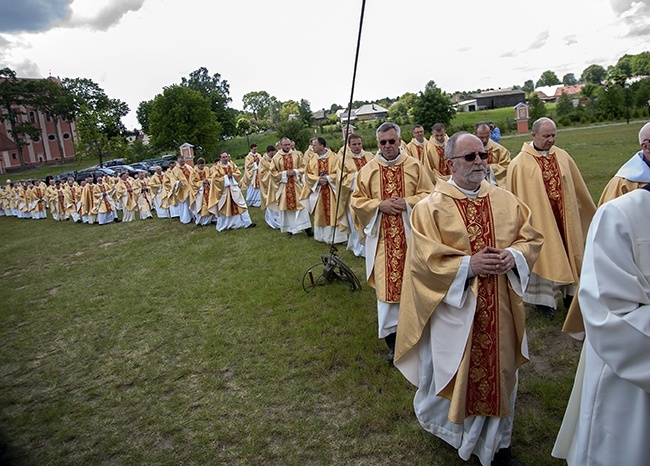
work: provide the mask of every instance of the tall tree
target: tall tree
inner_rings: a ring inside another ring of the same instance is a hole
[[[530,93],[534,91],[535,86],[533,80],[528,80],[523,84],[522,88],[526,93]]]
[[[632,57],[632,76],[650,76],[650,51],[646,51],[638,54]]]
[[[565,85],[576,85],[578,82],[574,74],[575,73],[568,73],[564,75],[562,79],[562,83]]]
[[[310,107],[310,102],[305,99],[301,99],[298,105],[299,113],[299,117],[305,126],[310,127],[313,123],[313,114]]]
[[[211,109],[220,125],[222,134],[228,136],[232,136],[236,135],[236,112],[228,107],[232,100],[229,96],[229,85],[227,81],[221,79],[221,75],[217,73],[210,75],[206,67],[202,67],[192,72],[191,72],[188,78],[183,77],[180,84],[192,90],[198,91],[201,95],[210,101]]]
[[[19,162],[21,167],[25,167],[23,148],[29,144],[27,137],[35,137],[39,135],[39,129],[28,121],[24,121],[23,117],[25,113],[22,109],[23,105],[30,106],[32,97],[31,92],[26,81],[17,79],[14,71],[8,68],[0,69],[0,122],[9,121],[8,131],[12,138],[17,150]]]
[[[141,126],[142,131],[146,134],[150,134],[149,121],[149,117],[153,104],[153,100],[147,101],[141,101],[136,111],[136,117],[138,121]]]
[[[166,149],[176,148],[181,144],[185,142],[201,146],[208,152],[214,150],[221,135],[222,128],[211,108],[211,102],[198,91],[182,85],[173,85],[165,88],[162,94],[157,95],[154,99],[151,111],[149,115],[149,124],[153,146]]]
[[[451,101],[435,83],[434,81],[429,81],[424,90],[419,93],[413,105],[413,116],[415,121],[429,130],[435,123],[442,123],[448,126],[456,112]]]
[[[292,100],[288,100],[282,104],[280,111],[280,118],[281,122],[285,122],[289,120],[289,115],[299,115],[300,110],[298,103]]]
[[[529,105],[529,116],[531,121],[535,121],[540,118],[546,116],[546,108],[545,103],[541,100],[537,94],[535,94],[530,98]]]
[[[584,83],[590,83],[600,85],[606,79],[607,73],[605,69],[601,65],[593,64],[584,69],[581,75],[581,81]]]
[[[268,118],[270,115],[271,105],[275,102],[277,102],[277,98],[264,91],[253,91],[255,92],[250,92],[244,95],[242,99],[243,105],[243,109],[252,113],[254,118],[257,120],[262,120]]]
[[[554,71],[549,70],[545,70],[542,74],[540,78],[536,83],[536,87],[549,86],[560,84],[560,81]]]
[[[575,109],[573,105],[572,99],[567,95],[569,94],[562,93],[558,101],[556,108],[557,116],[560,118],[564,116],[570,115]]]

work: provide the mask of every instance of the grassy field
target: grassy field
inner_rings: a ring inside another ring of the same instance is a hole
[[[342,252],[341,256],[365,285],[359,293],[335,283],[306,293],[301,285],[305,273],[329,249],[301,234],[290,238],[266,227],[259,209],[250,209],[258,228],[226,232],[160,219],[105,226],[0,218],[0,303],[0,464],[42,465],[99,464],[357,464],[461,465],[455,450],[421,429],[411,407],[414,389],[385,359],[386,345],[376,337],[375,292],[365,284],[363,260]],[[521,369],[513,441],[514,454],[526,465],[564,464],[549,457],[570,391],[580,345],[559,331],[564,310],[555,321],[547,321],[529,311],[528,330],[531,361]],[[616,169],[637,150],[636,136],[641,124],[561,131],[557,143],[574,156],[595,198]],[[502,141],[515,155],[525,137],[511,137]]]

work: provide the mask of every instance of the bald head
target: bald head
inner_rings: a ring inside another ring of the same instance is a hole
[[[639,142],[641,145],[645,141],[650,139],[650,121],[643,126],[639,132]]]

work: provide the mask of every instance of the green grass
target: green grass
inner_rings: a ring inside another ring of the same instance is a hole
[[[39,464],[409,464],[464,465],[453,449],[421,429],[412,411],[413,388],[385,359],[386,345],[376,337],[375,292],[366,285],[356,293],[337,283],[305,293],[301,283],[307,269],[321,260],[328,248],[301,235],[290,238],[266,227],[259,208],[251,211],[256,229],[222,232],[160,219],[105,226],[0,218],[0,330],[0,463]],[[514,454],[525,464],[563,464],[549,457],[572,385],[580,345],[560,332],[563,310],[555,321],[544,320],[531,311],[528,322],[531,361],[521,369],[513,444]],[[607,180],[636,149],[635,138],[641,124],[559,132],[558,145],[573,154],[596,199]],[[364,261],[345,252],[340,255],[364,282]],[[511,137],[502,141],[515,155],[525,137]]]

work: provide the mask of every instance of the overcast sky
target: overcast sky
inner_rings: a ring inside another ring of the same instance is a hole
[[[87,77],[102,86],[110,97],[125,100],[132,112],[123,120],[129,129],[139,126],[134,113],[141,101],[149,100],[199,67],[206,67],[211,74],[218,73],[229,83],[233,107],[242,109],[241,97],[248,92],[264,90],[282,101],[308,99],[313,111],[335,104],[348,104],[362,0],[100,0],[0,0],[0,68],[9,66],[21,77]],[[551,68],[561,80],[566,72],[579,76],[589,64],[612,65],[625,53],[634,54],[650,49],[650,0],[548,0],[544,2],[499,1],[453,0],[448,2],[367,0],[355,94],[355,100],[369,100],[421,91],[430,79],[445,91],[502,88],[538,79],[543,71]]]

